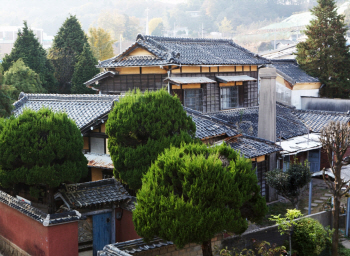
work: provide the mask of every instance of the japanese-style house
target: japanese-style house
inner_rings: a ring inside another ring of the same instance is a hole
[[[138,35],[135,43],[121,54],[110,59],[100,62],[97,67],[105,70],[85,83],[89,87],[93,87],[103,94],[123,94],[129,90],[138,89],[142,91],[149,90],[157,90],[163,88],[168,88],[169,92],[178,96],[185,107],[204,112],[210,112],[240,107],[258,106],[258,86],[259,68],[263,65],[270,63],[268,60],[250,52],[236,44],[231,40],[176,38],[149,36]]]
[[[276,93],[277,101],[281,102],[288,105],[296,107],[297,109],[301,109],[301,97],[304,96],[319,97],[319,90],[321,86],[319,79],[311,76],[301,69],[295,60],[291,59],[280,59],[278,60],[271,60],[271,64],[269,66],[276,68],[277,73],[276,84]]]

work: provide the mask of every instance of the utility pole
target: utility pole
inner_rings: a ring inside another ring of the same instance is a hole
[[[148,22],[149,18],[149,8],[147,8],[146,11],[146,33],[144,34],[148,35],[149,33],[149,20]]]
[[[119,39],[120,45],[120,55],[122,52],[122,34],[120,34],[120,41]]]

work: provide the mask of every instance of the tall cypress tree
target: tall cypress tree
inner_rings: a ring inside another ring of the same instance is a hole
[[[350,61],[349,46],[346,46],[346,33],[347,29],[344,22],[344,15],[337,15],[335,0],[318,0],[318,5],[311,10],[312,14],[316,17],[306,28],[305,33],[308,38],[305,42],[300,42],[297,46],[298,51],[296,59],[302,68],[311,75],[318,77],[325,86],[320,90],[321,96],[348,98],[350,90],[350,73]]]
[[[75,16],[70,15],[65,21],[59,30],[53,41],[53,45],[49,53],[49,58],[51,59],[55,69],[55,76],[59,83],[59,92],[64,93],[69,93],[71,88],[72,77],[74,72],[74,67],[77,61],[78,56],[83,52],[84,44],[88,43],[87,37],[82,29],[81,25],[78,20]]]
[[[49,92],[57,92],[57,82],[53,74],[53,67],[49,60],[47,59],[47,55],[45,50],[39,42],[35,35],[33,31],[29,29],[26,21],[24,21],[24,26],[22,31],[18,31],[17,38],[14,44],[14,46],[10,54],[5,56],[2,64],[4,71],[8,71],[14,62],[21,58],[26,66],[38,74],[42,83],[44,88]]]
[[[84,94],[89,94],[95,93],[95,91],[85,86],[84,83],[90,79],[94,76],[99,73],[99,71],[95,66],[97,65],[97,61],[95,57],[93,55],[88,44],[84,44],[83,52],[79,55],[77,59],[77,63],[75,64],[74,71],[72,78],[72,87],[71,92],[73,93]]]

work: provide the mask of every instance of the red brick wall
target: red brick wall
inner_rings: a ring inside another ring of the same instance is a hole
[[[137,239],[142,237],[137,235],[134,226],[132,219],[132,212],[126,210],[120,209],[116,209],[116,212],[122,212],[122,216],[121,220],[116,219],[116,242],[120,242]]]
[[[66,223],[61,225],[45,227],[39,222],[4,204],[0,202],[0,238],[4,237],[31,255],[40,256],[78,256],[78,222]]]

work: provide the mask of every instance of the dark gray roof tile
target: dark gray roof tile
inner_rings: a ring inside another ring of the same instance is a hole
[[[271,62],[272,64],[269,66],[275,67],[278,74],[280,74],[285,79],[293,85],[297,83],[308,83],[319,82],[318,78],[313,77],[309,75],[304,71],[303,71],[297,63],[296,60],[285,59],[281,59],[277,60],[272,59]]]
[[[178,38],[151,36],[146,36],[138,35],[136,42],[120,55],[105,61],[99,63],[98,67],[106,68],[125,66],[144,66],[167,65],[259,65],[271,63],[270,61],[253,53],[242,47],[236,44],[232,40],[220,39],[183,38]],[[155,55],[153,56],[129,56],[127,54],[138,47],[144,48]]]
[[[128,200],[132,198],[119,181],[118,181],[113,178],[109,179],[105,179],[97,181],[65,185],[65,188],[59,191],[59,193],[55,194],[55,198],[61,197],[65,202],[69,204],[69,207],[74,209],[109,204],[117,202],[122,202]]]

